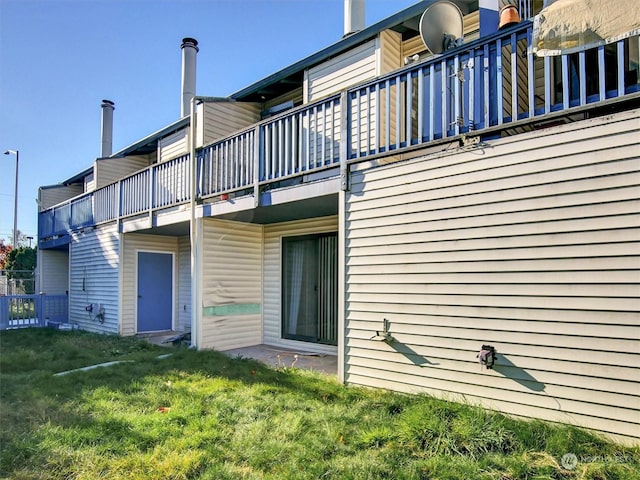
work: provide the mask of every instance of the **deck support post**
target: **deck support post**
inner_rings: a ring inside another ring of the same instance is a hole
[[[255,162],[253,171],[254,207],[260,207],[260,191],[259,187],[260,175],[260,171],[262,163],[264,157],[262,153],[261,144],[261,125],[256,125],[254,132],[254,162]]]
[[[339,152],[340,166],[340,172],[341,190],[346,191],[348,190],[348,169],[349,147],[349,101],[348,103],[349,96],[348,91],[344,90],[341,94],[340,99],[340,148]]]

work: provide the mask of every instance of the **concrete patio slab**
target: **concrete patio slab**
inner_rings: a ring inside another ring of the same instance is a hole
[[[254,359],[273,367],[279,367],[307,369],[330,375],[337,375],[337,357],[333,355],[321,354],[299,350],[289,350],[262,344],[253,346],[228,350],[220,352],[232,358],[238,357]],[[138,334],[137,337],[145,340],[153,344],[167,347],[176,346],[170,341],[180,335],[181,332],[168,332],[157,332],[145,334]]]
[[[337,357],[332,355],[314,353],[297,350],[288,350],[266,345],[257,345],[224,351],[223,353],[231,357],[238,357],[254,359],[273,367],[292,367],[311,370],[331,375],[337,375]]]

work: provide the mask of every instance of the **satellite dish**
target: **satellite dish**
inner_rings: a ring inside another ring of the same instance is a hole
[[[463,17],[459,8],[453,3],[446,1],[440,1],[428,7],[421,16],[419,23],[419,29],[422,40],[429,51],[434,54],[438,54],[462,44],[463,40]]]

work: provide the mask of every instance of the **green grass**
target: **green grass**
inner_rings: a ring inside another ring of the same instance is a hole
[[[618,446],[577,428],[516,420],[471,406],[415,396],[344,386],[329,377],[294,369],[272,369],[247,359],[232,359],[218,353],[155,347],[135,339],[42,329],[1,332],[0,337],[0,479],[340,479],[640,479],[640,449]],[[134,360],[120,365],[55,377],[53,373],[113,360]],[[582,460],[573,471],[562,468],[560,458],[569,451]],[[168,359],[157,359],[158,354],[173,353]]]
[[[34,302],[14,302],[9,302],[9,320],[24,319],[35,318],[35,306]]]

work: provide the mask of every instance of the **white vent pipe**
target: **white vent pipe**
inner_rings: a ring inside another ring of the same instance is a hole
[[[101,158],[109,157],[112,153],[113,129],[113,122],[114,102],[106,99],[102,100],[101,109],[102,114],[101,117]]]
[[[181,105],[181,118],[190,113],[190,103],[196,92],[196,55],[199,49],[197,40],[190,38],[184,38],[181,45],[182,53],[182,66],[181,89],[182,102]]]
[[[365,0],[344,0],[344,37],[365,29]]]

